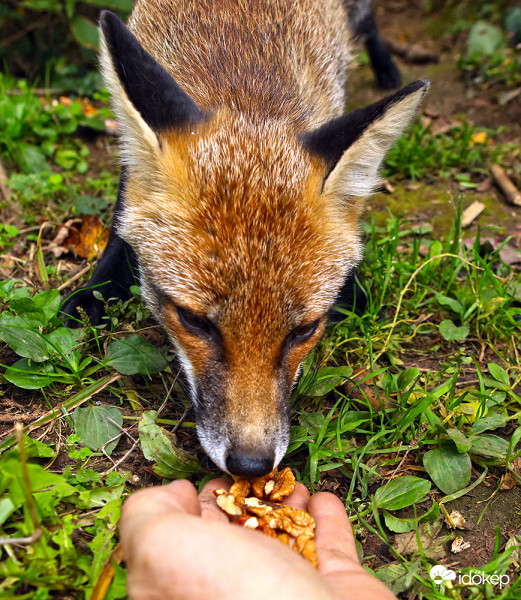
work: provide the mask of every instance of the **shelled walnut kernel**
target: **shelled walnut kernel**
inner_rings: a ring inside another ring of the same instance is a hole
[[[266,535],[279,539],[283,543],[291,547],[314,566],[318,567],[314,536],[315,524],[313,517],[303,510],[297,509],[281,504],[282,500],[291,494],[295,488],[295,477],[288,467],[279,472],[275,469],[267,475],[250,481],[242,478],[237,478],[228,493],[224,488],[215,490],[217,504],[228,516],[232,523],[245,527],[258,530]],[[247,496],[251,491],[254,496]]]

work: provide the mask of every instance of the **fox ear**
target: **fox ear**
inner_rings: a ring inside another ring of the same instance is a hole
[[[114,107],[122,130],[123,142],[122,154],[124,162],[132,164],[139,160],[143,153],[158,150],[160,145],[158,135],[164,131],[169,131],[186,125],[204,120],[207,116],[180,87],[173,78],[141,45],[137,39],[117,16],[109,11],[102,11],[100,19],[101,64],[104,80],[112,96]]]
[[[302,136],[304,147],[312,154],[318,155],[326,162],[329,172],[325,179],[323,191],[360,212],[363,207],[362,199],[372,193],[378,184],[378,172],[385,155],[395,141],[403,132],[414,116],[430,84],[427,80],[421,80],[412,83],[382,100],[364,108],[356,110],[329,122],[317,129]]]

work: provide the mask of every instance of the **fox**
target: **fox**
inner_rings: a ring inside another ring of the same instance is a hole
[[[108,244],[89,283],[66,301],[61,311],[74,318],[80,305],[95,324],[101,322],[104,304],[91,295],[94,287],[107,299],[128,297],[130,285],[139,280],[142,297],[174,346],[188,383],[201,447],[219,469],[233,475],[252,478],[272,472],[286,453],[290,432],[290,395],[305,359],[324,332],[333,304],[357,291],[353,273],[363,255],[360,222],[367,198],[379,185],[379,168],[389,148],[413,119],[429,86],[428,80],[418,80],[368,106],[345,114],[347,76],[353,57],[355,32],[349,27],[349,11],[345,0],[138,0],[126,25],[112,12],[100,13],[100,61],[103,78],[112,98],[120,132],[121,181]]]

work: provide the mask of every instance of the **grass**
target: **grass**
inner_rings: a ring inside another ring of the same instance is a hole
[[[501,261],[498,249],[484,254],[479,231],[471,248],[462,243],[461,203],[456,202],[450,233],[439,239],[403,218],[391,215],[383,229],[373,221],[365,225],[366,251],[359,277],[368,297],[368,308],[362,316],[344,310],[345,319],[331,326],[307,362],[293,398],[295,418],[286,462],[312,490],[331,489],[343,499],[356,531],[362,562],[398,594],[433,599],[518,598],[521,579],[514,573],[520,561],[517,492],[520,481],[521,396],[521,283],[518,272]],[[29,413],[23,433],[3,424],[0,450],[0,598],[88,598],[117,547],[117,523],[124,498],[140,486],[185,476],[200,484],[213,475],[198,445],[175,358],[138,296],[110,308],[108,324],[95,329],[86,320],[78,331],[66,329],[58,315],[60,296],[56,288],[68,280],[51,254],[42,251],[41,238],[29,232],[18,252],[16,276],[0,284],[0,323],[3,415]],[[56,108],[47,102],[35,102],[30,90],[11,81],[9,89],[23,89],[24,129],[1,147],[3,163],[23,172],[16,149],[52,140],[52,151],[44,156],[50,170],[13,174],[9,180],[13,200],[26,211],[18,229],[38,222],[40,212],[56,226],[69,217],[106,211],[117,185],[115,176],[102,170],[83,175],[80,168],[54,160],[61,149],[81,148],[82,141],[63,131],[60,119],[52,134],[38,128]],[[473,126],[463,123],[449,134],[434,137],[428,128],[416,123],[387,160],[388,177],[441,177],[487,166],[494,150],[473,143]],[[438,562],[457,565],[461,576],[479,571],[509,575],[509,587],[449,582],[436,586],[427,573]],[[484,552],[463,559],[447,550],[459,535]],[[124,567],[117,563],[107,598],[125,598]],[[463,532],[443,522],[456,505],[476,530]],[[0,230],[4,253],[14,242],[14,230]],[[495,505],[508,493],[512,504],[499,513]],[[39,250],[43,267],[35,272],[31,255]],[[5,95],[4,114],[14,107],[14,96]],[[37,282],[43,269],[49,280]],[[176,428],[175,440],[164,432]],[[492,545],[481,544],[486,533]],[[471,509],[457,505],[462,498]]]

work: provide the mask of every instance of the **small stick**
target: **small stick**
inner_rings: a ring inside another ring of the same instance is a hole
[[[471,205],[464,210],[462,215],[461,222],[461,227],[466,228],[470,226],[478,216],[482,213],[485,208],[485,204],[478,201],[474,201]]]
[[[115,564],[120,564],[124,557],[121,543],[118,543],[113,550],[103,567],[99,577],[91,594],[88,600],[104,600],[114,576],[115,572]]]
[[[509,204],[517,206],[521,206],[521,194],[504,170],[500,165],[494,164],[491,168],[492,173],[496,182],[505,196],[506,199]]]
[[[58,291],[61,291],[65,289],[71,285],[89,271],[91,267],[91,264],[88,264],[88,265],[79,271],[73,276],[64,283],[57,288]]]

